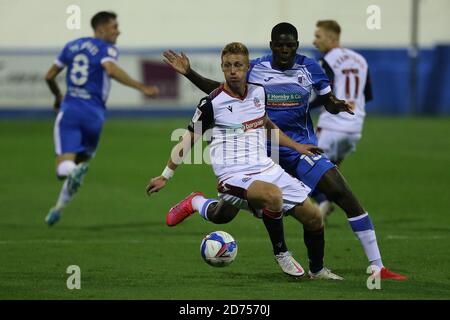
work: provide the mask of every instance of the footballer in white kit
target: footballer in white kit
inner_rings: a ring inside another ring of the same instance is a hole
[[[369,74],[368,65],[364,57],[352,50],[339,47],[328,50],[321,60],[321,64],[330,80],[331,87],[334,94],[338,99],[343,99],[354,105],[354,115],[346,113],[341,113],[334,115],[324,111],[320,114],[317,126],[318,144],[324,151],[328,158],[336,164],[339,164],[346,156],[355,151],[357,144],[361,137],[365,115],[365,102],[372,100],[372,93]]]
[[[252,211],[249,207],[246,198],[246,191],[253,182],[257,180],[275,184],[280,188],[283,194],[283,212],[288,211],[297,204],[302,203],[306,198],[311,189],[297,179],[288,174],[267,155],[266,144],[266,130],[265,126],[267,119],[265,108],[265,91],[262,86],[248,83],[245,97],[240,99],[227,92],[222,85],[201,101],[194,117],[187,130],[199,134],[204,134],[207,130],[211,130],[210,155],[212,167],[219,183],[218,188],[220,198],[235,206]]]
[[[318,137],[318,144],[333,163],[339,166],[346,157],[356,150],[356,146],[361,137],[365,115],[365,102],[372,100],[372,93],[367,61],[361,55],[354,51],[340,46],[340,36],[341,28],[335,20],[323,20],[317,22],[316,27],[314,44],[320,52],[325,55],[320,59],[321,65],[329,79],[333,93],[337,98],[345,100],[354,106],[353,114],[345,114],[341,113],[334,115],[322,111],[319,117],[316,133]],[[328,216],[333,209],[332,203],[326,195],[315,190],[312,195],[316,201],[323,216]],[[320,106],[320,98],[311,103],[312,107]]]
[[[243,44],[235,42],[226,45],[222,51],[221,66],[226,81],[201,101],[187,130],[172,152],[165,169],[160,176],[152,178],[146,188],[149,195],[162,189],[197,140],[203,135],[209,143],[210,161],[218,181],[219,200],[205,197],[202,192],[194,192],[173,206],[166,215],[166,225],[171,226],[177,225],[197,211],[206,220],[219,224],[227,223],[233,219],[241,209],[245,209],[262,218],[271,240],[275,259],[283,272],[292,276],[300,277],[304,275],[304,270],[288,250],[284,238],[282,216],[287,213],[303,224],[310,269],[309,274],[311,278],[342,280],[340,276],[334,274],[323,265],[324,249],[324,234],[322,217],[307,196],[310,191],[309,187],[287,173],[267,155],[266,136],[268,130],[274,134],[280,145],[293,149],[302,154],[313,156],[321,152],[317,146],[301,144],[291,139],[279,129],[266,115],[266,93],[262,86],[247,82],[246,76],[250,66],[248,50]]]

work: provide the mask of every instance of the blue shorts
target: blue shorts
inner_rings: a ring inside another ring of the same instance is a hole
[[[80,107],[62,106],[60,111],[57,116],[54,128],[54,135],[55,151],[58,156],[65,153],[85,153],[90,156],[94,154],[100,138],[104,120],[104,111],[96,107]]]
[[[324,155],[319,155],[312,157],[298,154],[294,157],[284,157],[280,155],[279,163],[282,168],[288,173],[297,178],[313,190],[314,190],[317,184],[323,175],[329,170],[336,166]]]

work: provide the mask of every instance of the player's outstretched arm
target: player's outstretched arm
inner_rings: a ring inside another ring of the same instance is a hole
[[[320,96],[320,98],[323,102],[325,109],[329,112],[333,114],[336,114],[340,112],[346,112],[353,115],[354,105],[348,103],[344,100],[341,100],[337,98],[331,93],[327,93],[326,95]]]
[[[166,184],[169,179],[173,177],[174,173],[177,168],[181,163],[192,147],[195,143],[201,136],[192,132],[187,130],[178,143],[172,150],[171,155],[167,162],[166,168],[165,168],[160,176],[152,178],[146,188],[147,193],[149,196],[153,193],[157,192],[163,188]]]
[[[207,94],[211,93],[215,89],[220,86],[220,82],[205,78],[193,70],[191,69],[189,60],[187,56],[182,52],[178,54],[171,50],[168,50],[163,53],[164,59],[163,61],[173,68],[174,70],[183,75],[187,78],[196,86],[201,90]]]
[[[46,74],[45,79],[50,90],[53,94],[55,98],[54,106],[53,106],[55,111],[58,112],[63,98],[63,96],[55,79],[56,79],[57,75],[62,71],[62,68],[61,68],[56,65],[52,65]]]
[[[279,145],[291,148],[295,150],[301,154],[306,154],[304,155],[312,156],[323,153],[322,149],[316,146],[308,144],[301,144],[296,142],[290,138],[282,131],[266,116],[265,126],[268,131],[268,138],[272,137],[272,133],[274,132],[276,137],[278,137],[278,141]]]
[[[122,69],[115,63],[111,61],[107,61],[102,64],[108,75],[116,80],[122,84],[136,89],[141,92],[145,95],[150,97],[154,97],[159,93],[159,89],[155,86],[147,86],[140,82],[133,79]]]

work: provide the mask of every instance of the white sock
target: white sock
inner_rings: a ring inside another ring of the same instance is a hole
[[[207,215],[208,208],[211,203],[215,203],[219,202],[215,199],[207,199],[202,196],[197,196],[192,199],[192,205],[194,209],[198,211],[201,216],[206,220],[210,220],[209,219]]]
[[[62,177],[66,177],[75,169],[76,165],[74,161],[70,160],[65,160],[61,162],[60,162],[57,168],[57,175]]]
[[[71,201],[74,195],[73,194],[71,195],[69,194],[67,184],[68,186],[68,182],[67,178],[64,182],[57,201],[56,208],[56,209],[61,210]]]
[[[377,243],[375,231],[368,213],[366,213],[359,216],[348,219],[352,229],[359,240],[371,265],[375,265],[382,269],[383,266],[381,256]]]
[[[199,212],[200,212],[203,206],[203,205],[209,200],[204,197],[200,195],[196,196],[192,199],[192,205],[195,210]]]

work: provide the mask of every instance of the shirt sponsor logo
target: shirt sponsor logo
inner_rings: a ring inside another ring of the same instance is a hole
[[[88,100],[92,98],[88,91],[83,88],[73,87],[74,86],[69,86],[67,90],[67,92],[71,97],[84,99]]]
[[[267,96],[267,106],[270,107],[284,107],[301,106],[302,104],[302,96],[301,94],[297,94],[291,93],[292,94],[284,93],[268,93]]]
[[[264,122],[265,116],[262,116],[262,117],[252,120],[243,123],[244,132],[245,131],[259,128],[264,126]]]

